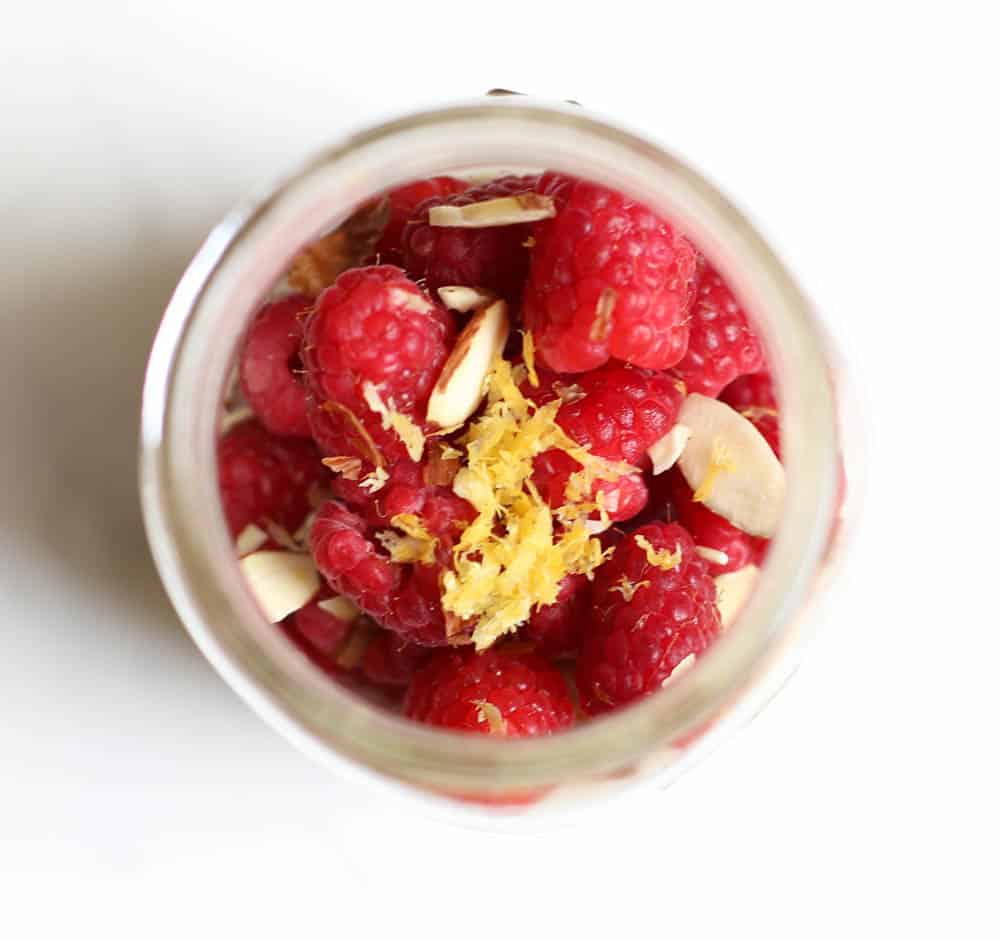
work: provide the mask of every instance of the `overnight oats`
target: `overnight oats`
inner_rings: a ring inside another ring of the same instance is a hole
[[[419,179],[374,199],[295,257],[280,290],[256,312],[242,345],[217,447],[219,494],[241,572],[265,616],[333,683],[420,724],[503,739],[549,735],[628,706],[663,690],[709,651],[750,598],[782,516],[786,486],[770,362],[751,313],[694,242],[667,219],[614,189],[558,171],[469,182],[449,175]]]

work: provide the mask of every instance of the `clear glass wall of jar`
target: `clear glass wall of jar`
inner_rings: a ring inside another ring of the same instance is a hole
[[[842,483],[843,439],[837,393],[840,369],[804,295],[752,225],[705,178],[656,145],[573,106],[543,105],[521,97],[504,97],[415,114],[354,134],[319,155],[265,195],[234,210],[213,231],[177,287],[158,334],[147,373],[142,426],[141,484],[149,539],[165,585],[183,621],[206,656],[244,699],[287,737],[334,770],[356,773],[461,816],[535,813],[573,805],[641,781],[667,784],[729,730],[750,718],[790,675],[806,631],[808,607],[827,574],[847,510]],[[219,409],[237,348],[249,319],[303,245],[338,224],[366,199],[393,186],[422,176],[494,168],[555,168],[600,181],[640,199],[688,232],[735,288],[767,342],[780,396],[782,448],[789,483],[783,520],[754,594],[737,622],[690,671],[639,704],[549,739],[506,741],[442,733],[375,709],[324,677],[260,613],[240,575],[218,500],[215,467]]]

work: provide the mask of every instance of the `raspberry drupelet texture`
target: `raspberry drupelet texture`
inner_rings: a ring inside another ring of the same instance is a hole
[[[571,727],[574,721],[574,708],[567,685],[562,675],[542,658],[528,654],[516,655],[492,648],[479,655],[468,648],[437,651],[414,676],[405,698],[404,711],[410,719],[455,730],[508,737],[545,735]]]
[[[310,437],[306,403],[307,393],[301,377],[300,349],[302,333],[302,317],[313,301],[303,295],[292,295],[265,305],[259,312],[250,327],[240,360],[240,379],[242,392],[261,424],[273,434]]]
[[[608,365],[574,377],[572,394],[559,409],[556,420],[567,434],[599,457],[628,463],[642,471],[651,466],[646,450],[674,426],[684,395],[673,377],[650,370],[619,364]],[[645,506],[648,494],[644,480],[639,475],[628,475],[615,481],[599,481],[594,489],[602,492],[605,506],[612,520],[623,521],[635,516]],[[552,506],[562,504],[566,484],[571,474],[580,468],[578,463],[563,452],[549,450],[535,461],[534,480],[540,492]],[[557,377],[545,372],[537,389],[525,388],[526,393],[541,404],[553,400],[566,385]]]
[[[391,561],[374,541],[374,528],[363,518],[336,501],[329,501],[320,508],[310,530],[311,550],[318,569],[333,590],[348,597],[380,624],[409,642],[426,646],[438,646],[447,643],[446,622],[442,609],[440,581],[442,561],[447,558],[447,546],[457,533],[443,531],[455,528],[454,519],[448,525],[441,521],[448,515],[442,511],[437,522],[443,528],[438,540],[435,561],[427,563],[403,564]]]
[[[417,206],[429,199],[436,198],[445,198],[464,191],[469,187],[466,182],[447,176],[439,176],[412,182],[391,191],[387,194],[389,205],[389,216],[384,230],[375,248],[376,255],[379,264],[390,264],[403,266],[404,262],[402,243],[403,230],[413,215]]]
[[[540,180],[536,191],[555,199],[557,216],[534,225],[529,275],[524,294],[523,317],[534,333],[541,359],[552,369],[561,372],[580,372],[599,367],[612,357],[653,369],[667,369],[682,359],[688,344],[688,317],[693,294],[698,254],[688,240],[644,206],[609,188],[548,172]]]
[[[314,399],[310,413],[312,433],[326,454],[333,456],[357,456],[371,461],[371,448],[358,428],[358,423],[389,462],[405,453],[403,443],[395,431],[383,429],[381,420],[364,400],[366,383],[372,384],[383,401],[419,424],[427,398],[448,353],[453,327],[451,316],[396,267],[385,265],[349,270],[317,298],[314,309],[305,321],[302,354],[308,383]]]
[[[352,628],[351,622],[335,615],[321,607],[322,602],[334,596],[327,590],[321,590],[317,597],[296,612],[289,618],[285,630],[292,641],[326,672],[333,673],[339,672],[336,662],[337,654]]]
[[[686,353],[674,368],[674,372],[684,381],[689,392],[714,397],[737,377],[757,372],[764,367],[764,351],[760,341],[749,325],[746,315],[727,285],[715,270],[706,265],[699,280],[690,316],[690,335]]]
[[[402,237],[406,269],[415,278],[425,278],[430,289],[448,285],[462,285],[492,289],[509,300],[518,298],[527,273],[528,250],[525,244],[532,231],[528,224],[477,228],[433,226],[428,222],[430,209],[439,205],[459,206],[531,192],[539,181],[537,176],[507,176],[451,196],[436,196],[418,206]]]
[[[617,545],[614,555],[598,572],[593,589],[593,604],[596,620],[584,637],[576,675],[582,709],[592,715],[613,709],[660,689],[675,667],[690,654],[700,655],[718,634],[720,627],[715,585],[705,561],[697,555],[692,537],[679,524],[651,523],[635,531]]]
[[[742,376],[725,387],[718,398],[742,414],[752,423],[768,442],[777,457],[781,458],[780,441],[780,427],[777,402],[770,373],[765,371],[750,375]]]
[[[667,475],[671,490],[673,511],[678,521],[689,533],[697,546],[720,551],[726,554],[727,560],[725,564],[707,561],[709,571],[713,576],[740,569],[748,565],[760,563],[766,551],[768,540],[752,536],[739,529],[701,503],[694,501],[692,490],[679,472],[675,470]]]
[[[362,675],[369,681],[380,686],[404,688],[408,686],[415,672],[426,660],[429,654],[428,648],[409,643],[390,631],[379,631],[366,648],[360,666]]]
[[[220,439],[217,449],[219,483],[223,509],[231,534],[235,539],[251,522],[265,529],[268,523],[275,523],[290,531],[296,531],[310,511],[310,489],[325,482],[329,476],[313,443],[303,439],[278,437],[271,434],[256,421],[250,420],[236,425]]]
[[[583,574],[566,576],[560,588],[559,595],[554,603],[535,610],[528,621],[518,631],[518,636],[533,643],[537,652],[549,659],[575,655],[579,647],[581,638],[590,619],[590,583]]]
[[[738,411],[752,408],[764,408],[777,409],[777,401],[770,372],[763,370],[752,374],[744,375],[736,379],[725,387],[719,395],[719,399]]]

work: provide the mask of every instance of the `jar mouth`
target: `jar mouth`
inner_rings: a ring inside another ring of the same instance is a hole
[[[576,107],[541,104],[520,96],[496,98],[405,116],[347,136],[258,198],[235,209],[217,226],[189,266],[168,305],[151,354],[144,391],[141,439],[141,491],[148,534],[157,566],[177,611],[207,658],[248,703],[284,734],[330,765],[356,764],[432,789],[470,793],[511,792],[615,773],[711,724],[684,757],[709,747],[722,729],[753,714],[791,671],[787,653],[799,637],[802,610],[827,555],[837,515],[839,444],[835,398],[825,337],[793,279],[749,221],[698,173],[652,142]],[[218,499],[215,464],[217,419],[231,363],[247,322],[301,246],[344,220],[367,197],[414,178],[493,165],[549,167],[575,173],[630,193],[689,233],[752,311],[768,346],[781,400],[782,456],[789,473],[784,516],[753,594],[734,628],[724,633],[694,667],[653,697],[553,737],[504,741],[432,730],[374,708],[366,708],[309,664],[259,612],[241,577]]]

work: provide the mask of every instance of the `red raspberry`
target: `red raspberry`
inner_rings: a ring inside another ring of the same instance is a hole
[[[780,443],[780,426],[777,409],[777,401],[769,372],[763,371],[755,374],[743,376],[726,386],[718,398],[748,418],[767,440],[777,457],[781,458]]]
[[[329,501],[321,507],[312,526],[310,537],[312,553],[320,572],[336,592],[347,596],[382,625],[410,642],[427,646],[437,646],[447,643],[444,614],[441,608],[440,567],[441,556],[447,556],[443,545],[439,545],[439,564],[421,564],[405,565],[394,563],[380,551],[371,537],[372,529],[363,518],[335,501]]]
[[[540,657],[528,654],[516,655],[493,649],[478,654],[470,648],[436,651],[426,665],[415,674],[406,696],[404,710],[407,717],[422,722],[457,730],[514,737],[548,734],[571,727],[574,721],[574,710],[567,685],[561,674]]]
[[[763,368],[765,360],[762,344],[750,326],[745,313],[720,275],[707,264],[698,285],[690,316],[690,335],[687,352],[673,370],[687,385],[688,392],[714,397],[737,377],[756,372]]]
[[[435,197],[444,198],[462,192],[468,188],[468,183],[452,177],[440,176],[412,182],[391,191],[386,195],[389,201],[389,217],[385,228],[375,249],[378,264],[390,264],[403,266],[402,236],[405,225],[413,215],[416,207],[427,200]]]
[[[766,370],[754,374],[741,376],[725,387],[719,395],[719,399],[738,411],[742,411],[750,408],[766,408],[777,409],[777,402],[770,373]]]
[[[360,668],[364,677],[375,685],[394,687],[407,687],[416,671],[426,660],[429,652],[428,648],[408,643],[397,635],[388,631],[380,631],[371,641],[365,651]]]
[[[391,403],[399,412],[418,419],[448,352],[453,323],[449,314],[425,295],[400,269],[388,265],[348,270],[316,300],[315,307],[305,323],[302,356],[315,402],[310,415],[313,434],[326,453],[336,456],[358,456],[370,459],[351,417],[355,417],[390,462],[406,452],[395,432],[383,430],[380,418],[365,404],[363,388],[366,381],[375,385],[384,403]]]
[[[557,415],[558,423],[568,435],[599,457],[629,463],[641,470],[651,466],[646,449],[674,426],[683,398],[674,378],[661,373],[619,364],[609,364],[574,378],[574,390],[580,397],[562,404]],[[549,451],[536,458],[533,478],[547,502],[557,506],[562,503],[566,483],[571,473],[579,468],[579,464],[563,452]],[[614,482],[601,481],[595,489],[605,492],[605,505],[612,519],[619,521],[631,518],[644,508],[648,495],[641,477],[629,475]],[[524,389],[540,403],[551,401],[556,395],[558,378],[547,374],[537,390]]]
[[[720,625],[715,586],[704,560],[696,554],[694,541],[679,524],[650,523],[631,534],[618,545],[613,556],[598,571],[593,590],[593,605],[597,619],[585,635],[576,673],[582,708],[591,715],[619,707],[659,689],[678,663],[690,654],[700,655],[718,634]],[[650,563],[646,549],[639,545],[640,536],[656,551],[681,552],[680,562],[668,570]]]
[[[592,490],[592,497],[600,493],[609,518],[617,522],[630,519],[642,511],[647,504],[648,492],[643,478],[638,473],[621,477],[614,481],[600,480],[595,481]],[[552,507],[562,506],[565,502],[565,490],[571,476],[582,465],[563,451],[552,449],[541,454],[533,460],[532,480],[544,500]]]
[[[644,206],[611,189],[558,174],[544,173],[537,191],[554,198],[558,215],[535,225],[530,270],[524,296],[523,313],[527,324],[534,332],[540,356],[554,371],[580,372],[596,368],[612,357],[650,368],[665,369],[676,364],[685,354],[688,340],[688,321],[698,254],[688,240]]]
[[[280,438],[271,434],[255,421],[247,421],[234,426],[217,444],[217,456],[220,493],[224,512],[231,534],[235,539],[250,522],[263,527],[269,520],[293,532],[300,526],[310,511],[309,492],[312,485],[327,481],[329,473],[320,462],[319,454],[311,441],[293,438]]]
[[[566,576],[561,585],[559,594],[553,604],[538,609],[533,612],[529,621],[519,629],[519,636],[534,643],[539,654],[549,658],[576,655],[585,625],[589,623],[590,611],[590,584],[585,575]]]
[[[351,628],[350,622],[337,617],[319,606],[320,602],[332,597],[332,593],[327,590],[321,590],[319,594],[309,603],[294,613],[286,623],[286,632],[296,645],[301,649],[319,666],[328,673],[337,673],[341,670],[336,663],[336,657]]]
[[[672,472],[668,477],[672,488],[673,506],[677,521],[687,529],[696,545],[725,552],[729,560],[724,565],[708,562],[708,569],[713,576],[742,568],[751,564],[757,564],[762,557],[768,540],[751,536],[736,527],[701,503],[693,502],[693,492],[681,474]]]
[[[306,390],[301,380],[301,363],[299,355],[302,333],[301,315],[311,306],[311,300],[303,295],[291,295],[264,306],[256,316],[250,328],[242,353],[240,365],[241,387],[245,398],[263,426],[274,434],[310,437],[306,406]]]
[[[744,411],[745,415],[767,441],[777,457],[781,459],[779,420],[777,414],[765,411],[749,410]]]
[[[345,503],[371,527],[384,528],[390,526],[393,517],[400,514],[410,514],[419,516],[430,533],[440,540],[439,548],[449,553],[462,529],[477,516],[474,508],[446,487],[426,485],[423,474],[426,466],[404,459],[391,467],[389,483],[382,490],[370,495],[358,482],[336,477],[331,483],[331,489],[335,497]]]
[[[404,231],[402,238],[406,269],[416,278],[425,277],[431,290],[446,285],[464,285],[488,288],[511,300],[520,295],[527,272],[529,251],[524,244],[532,232],[529,224],[478,228],[431,226],[428,220],[430,208],[442,205],[461,206],[496,198],[517,195],[532,191],[538,182],[538,176],[507,176],[456,195],[429,199],[419,206]]]

